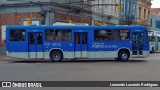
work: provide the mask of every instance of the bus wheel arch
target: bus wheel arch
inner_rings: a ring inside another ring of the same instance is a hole
[[[119,50],[118,53],[118,60],[123,61],[128,61],[129,57],[130,59],[130,54],[129,49],[127,49],[123,48]]]
[[[63,53],[62,50],[58,49],[52,49],[50,52],[50,59],[53,61],[62,61],[63,57]]]

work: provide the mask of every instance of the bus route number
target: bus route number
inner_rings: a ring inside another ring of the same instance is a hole
[[[52,43],[52,46],[61,46],[61,43]]]

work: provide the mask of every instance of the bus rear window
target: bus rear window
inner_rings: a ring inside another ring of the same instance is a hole
[[[10,30],[10,35],[9,33],[10,37],[9,36],[10,41],[25,41],[25,39],[26,35],[25,30]]]

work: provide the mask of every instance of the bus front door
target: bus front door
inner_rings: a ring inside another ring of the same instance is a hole
[[[143,33],[133,33],[132,42],[132,53],[133,57],[142,57],[143,53],[143,43],[144,37]]]
[[[29,51],[28,49],[29,53],[29,58],[43,58],[43,38],[42,40],[43,34],[40,32],[30,32],[29,35]]]
[[[74,34],[74,38],[75,40],[74,41],[75,45],[74,43],[75,48],[74,46],[75,51],[74,52],[75,58],[87,58],[88,56],[88,46],[87,48],[88,44],[88,33],[86,32],[77,32],[75,33]]]

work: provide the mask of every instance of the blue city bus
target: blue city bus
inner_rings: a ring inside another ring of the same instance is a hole
[[[142,26],[97,26],[69,25],[70,26],[64,25],[55,26],[7,26],[6,29],[6,52],[8,56],[13,57],[22,58],[30,60],[37,59],[50,59],[53,61],[61,61],[64,59],[75,60],[79,59],[81,60],[86,59],[97,60],[101,59],[113,58],[117,60],[125,61],[129,60],[130,57],[135,58],[143,58],[149,56],[149,45],[147,28]]]

